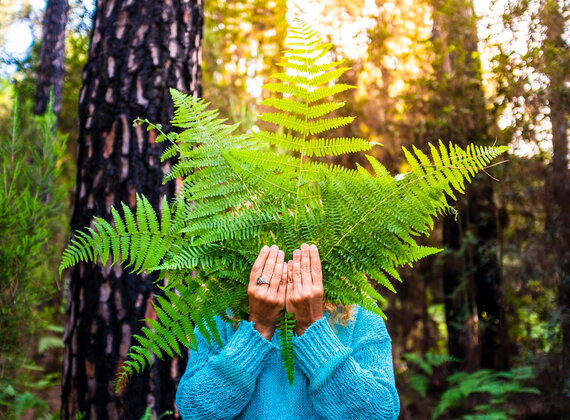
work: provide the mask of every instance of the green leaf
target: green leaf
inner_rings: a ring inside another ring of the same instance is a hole
[[[273,131],[264,130],[252,135],[238,133],[238,124],[228,124],[205,100],[171,89],[175,111],[172,132],[163,132],[161,126],[144,120],[136,120],[159,132],[158,141],[168,142],[161,159],[176,158],[163,180],[178,182],[176,197],[151,204],[147,197],[137,194],[135,212],[122,202],[122,215],[112,207],[112,222],[95,218],[91,227],[77,232],[62,256],[60,271],[81,261],[118,262],[135,272],[156,270],[162,295],[156,298],[157,320],[152,320],[136,335],[116,384],[119,389],[134,375],[151,365],[155,358],[179,357],[182,346],[197,349],[197,331],[213,346],[222,342],[217,322],[232,322],[234,316],[244,318],[248,312],[247,283],[252,266],[262,245],[276,243],[288,256],[304,242],[318,245],[325,281],[324,296],[330,303],[360,306],[382,317],[383,289],[395,292],[394,281],[402,281],[398,269],[441,250],[420,245],[422,236],[429,235],[438,216],[450,210],[447,200],[465,191],[467,183],[506,148],[469,145],[465,150],[454,144],[429,145],[429,154],[415,147],[403,151],[412,171],[392,176],[376,158],[367,156],[371,171],[357,165],[356,170],[325,162],[322,157],[369,151],[374,143],[355,137],[331,137],[324,134],[350,123],[354,119],[339,112],[345,104],[337,95],[354,87],[336,81],[348,69],[339,61],[330,61],[332,45],[323,41],[306,22],[296,21],[290,29],[286,53],[280,63],[284,70],[274,76],[276,82],[264,85],[274,96],[262,102],[276,111],[263,113],[258,119],[276,125]],[[484,390],[498,400],[497,390],[506,377],[497,377],[482,386],[475,376],[460,381],[437,409],[442,413],[470,392],[465,387]],[[284,313],[279,320],[283,363],[290,383],[294,382],[293,315]],[[442,360],[427,357],[417,363],[423,375],[430,375]],[[414,385],[423,394],[427,383],[418,376]]]

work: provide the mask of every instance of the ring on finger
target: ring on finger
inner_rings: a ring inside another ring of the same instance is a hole
[[[257,282],[256,280],[257,285],[269,284],[269,282],[262,277],[264,276],[260,276],[257,280]]]

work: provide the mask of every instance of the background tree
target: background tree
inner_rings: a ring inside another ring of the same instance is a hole
[[[494,31],[489,31],[485,43],[492,54],[490,88],[494,112],[499,123],[497,134],[513,145],[514,153],[509,164],[503,168],[500,199],[505,212],[501,245],[502,258],[505,263],[505,308],[510,318],[509,324],[510,354],[518,360],[525,360],[535,365],[545,380],[539,385],[552,396],[549,406],[553,411],[568,412],[568,371],[568,335],[568,281],[568,216],[568,126],[569,110],[568,89],[570,53],[568,46],[567,23],[570,16],[570,7],[563,2],[540,0],[528,2],[508,1],[495,30],[508,35],[503,42],[498,41]],[[520,38],[525,48],[516,48],[510,40]]]
[[[547,180],[548,192],[551,205],[547,214],[546,226],[547,242],[553,252],[553,265],[555,278],[558,285],[558,299],[562,339],[562,369],[561,373],[563,394],[570,394],[570,174],[568,158],[569,148],[570,87],[570,49],[565,34],[565,20],[570,12],[570,4],[563,5],[555,1],[547,0],[542,3],[541,20],[547,32],[542,46],[543,58],[543,70],[549,81],[546,93],[550,119],[552,126],[552,160],[549,168]]]
[[[48,0],[44,17],[43,26],[43,33],[41,46],[40,59],[37,75],[37,86],[34,113],[41,114],[45,113],[49,99],[50,92],[53,88],[54,107],[55,113],[59,114],[61,110],[62,93],[64,77],[65,57],[65,30],[69,6],[67,0]]]
[[[110,207],[124,201],[134,205],[136,193],[144,193],[155,206],[163,194],[170,193],[161,188],[162,176],[167,167],[161,167],[159,158],[161,151],[154,141],[156,134],[131,125],[138,115],[167,124],[172,115],[172,106],[168,93],[169,87],[196,94],[200,94],[200,66],[202,19],[202,3],[198,1],[159,3],[150,0],[142,1],[97,1],[87,63],[83,73],[83,86],[79,96],[78,167],[74,209],[71,225],[74,230],[90,222],[93,216],[110,217]],[[139,419],[149,405],[157,415],[173,409],[175,388],[172,371],[182,372],[185,366],[171,366],[171,362],[158,363],[156,368],[132,382],[120,397],[114,395],[113,386],[116,371],[128,349],[131,335],[140,328],[139,319],[152,316],[150,301],[157,290],[152,278],[97,266],[82,265],[71,273],[65,343],[62,412],[63,419],[73,418],[78,413],[84,413],[87,418],[112,418]]]
[[[500,289],[501,273],[497,252],[498,230],[497,210],[494,203],[493,180],[489,177],[480,176],[474,180],[465,199],[456,203],[459,211],[457,223],[451,215],[442,222],[442,242],[446,248],[441,267],[448,339],[449,353],[471,367],[506,367],[506,360],[499,360],[499,327],[505,322],[501,317]],[[430,42],[432,69],[429,76],[416,79],[414,90],[408,94],[408,104],[413,110],[411,115],[421,118],[417,123],[420,138],[424,140],[440,139],[457,141],[461,143],[474,142],[484,145],[493,143],[488,133],[490,124],[482,85],[481,68],[477,46],[477,21],[474,15],[472,2],[467,0],[430,1],[433,11],[433,28]]]
[[[261,95],[265,93],[260,87],[267,81],[268,76],[279,71],[276,61],[283,49],[287,24],[286,20],[287,0],[278,0],[269,2],[262,0],[236,0],[231,2],[213,2],[205,4],[203,71],[202,86],[208,101],[220,109],[221,114],[234,121],[239,121],[244,129],[250,129],[255,120],[256,105],[263,99]]]

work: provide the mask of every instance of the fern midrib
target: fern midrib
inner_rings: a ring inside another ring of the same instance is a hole
[[[184,240],[183,235],[179,234],[175,234],[160,232],[154,232],[150,231],[148,232],[126,232],[116,235],[116,238],[119,239],[123,237],[129,237],[131,238],[137,236],[148,236],[149,234],[154,235],[161,236],[164,238],[169,238],[173,241],[176,239],[180,239]],[[94,251],[97,249],[94,243],[92,246]],[[131,241],[133,240],[129,241],[129,245],[133,242]],[[98,253],[94,255],[101,255]],[[69,266],[64,267],[68,268]]]
[[[296,198],[297,196],[297,210],[295,214],[294,223],[294,230],[298,232],[297,223],[298,219],[298,215],[300,211],[301,206],[300,187],[302,183],[303,175],[303,163],[305,155],[305,145],[307,134],[308,126],[307,128],[308,116],[308,106],[309,108],[308,96],[305,100],[304,128],[302,138],[302,147],[300,152],[301,156],[300,157],[298,170],[299,174],[297,185]]]
[[[345,237],[349,235],[352,231],[369,217],[371,213],[375,212],[377,208],[392,196],[404,188],[408,187],[413,184],[424,179],[429,176],[434,174],[434,172],[440,172],[444,169],[450,169],[450,166],[442,166],[432,172],[427,173],[423,176],[419,177],[412,181],[402,185],[393,190],[391,193],[386,196],[374,206],[353,225],[346,231],[336,243],[332,245],[328,252],[322,258],[322,262],[325,262],[332,251],[335,248],[340,244]],[[486,155],[484,154],[479,154],[470,156],[466,154],[464,155],[457,155],[455,156],[461,159],[468,160],[472,158],[478,158]],[[475,169],[477,172],[479,168],[468,167],[462,168],[458,167],[454,169],[467,171]],[[450,156],[445,160],[451,160]]]

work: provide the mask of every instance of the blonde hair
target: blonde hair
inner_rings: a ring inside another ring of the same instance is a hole
[[[329,324],[334,328],[334,324],[344,327],[346,327],[350,321],[354,320],[355,314],[355,305],[340,305],[334,304],[330,302],[324,301],[324,310],[329,313]]]

